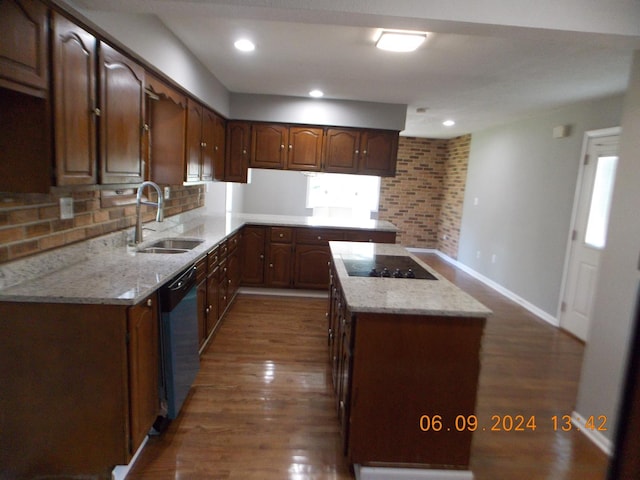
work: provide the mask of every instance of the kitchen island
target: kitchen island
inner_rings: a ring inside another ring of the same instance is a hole
[[[362,244],[347,242],[330,242],[332,257],[328,335],[329,353],[338,414],[342,427],[344,452],[359,478],[437,478],[443,469],[458,476],[450,478],[472,479],[469,464],[480,362],[481,341],[485,322],[491,311],[412,255],[400,245]],[[403,477],[409,471],[412,477]]]

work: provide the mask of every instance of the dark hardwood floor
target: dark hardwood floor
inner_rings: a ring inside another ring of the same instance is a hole
[[[180,416],[163,436],[151,438],[128,478],[133,479],[343,480],[353,478],[340,452],[340,437],[330,382],[326,336],[326,300],[320,299],[240,295],[202,358],[201,370]],[[434,255],[420,255],[424,260],[494,311],[485,328],[477,409],[478,422],[487,429],[475,431],[472,447],[471,468],[477,480],[604,480],[608,458],[579,432],[554,431],[551,416],[571,415],[574,407],[584,345],[549,325]],[[535,417],[536,431],[490,432],[493,415]]]

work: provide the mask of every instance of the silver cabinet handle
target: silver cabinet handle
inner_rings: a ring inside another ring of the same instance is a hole
[[[151,307],[153,306],[153,302],[152,299],[147,299],[147,302],[146,303],[147,307]]]
[[[96,116],[98,116],[98,118],[101,114],[101,109],[99,108],[95,108],[90,112],[92,113]]]

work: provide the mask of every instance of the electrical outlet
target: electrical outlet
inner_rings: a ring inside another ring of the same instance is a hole
[[[481,252],[478,250],[476,253],[476,258],[479,259],[481,258]]]
[[[477,206],[479,203],[479,199],[478,197],[474,197],[473,204],[475,206]]]
[[[491,259],[491,263],[494,264],[496,263],[497,256],[496,254],[492,254]]]
[[[164,188],[164,192],[163,196],[165,200],[168,200],[170,197],[170,188],[169,186],[165,186]]]
[[[59,198],[60,214],[60,219],[64,220],[65,219],[73,219],[74,215],[73,198],[69,197]]]

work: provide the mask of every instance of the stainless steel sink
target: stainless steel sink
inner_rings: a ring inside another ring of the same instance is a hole
[[[178,254],[187,252],[204,242],[203,240],[195,239],[171,238],[166,238],[164,239],[158,240],[150,244],[143,248],[138,248],[138,253],[170,254]]]

